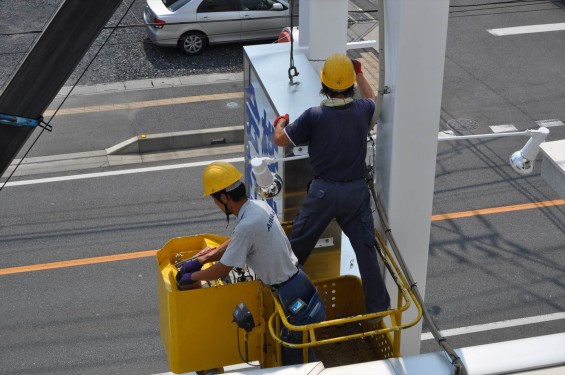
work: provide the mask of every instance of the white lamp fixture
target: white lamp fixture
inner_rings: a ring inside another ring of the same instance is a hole
[[[253,158],[250,163],[251,163],[252,170],[256,180],[255,185],[255,189],[258,195],[266,199],[271,198],[280,193],[282,186],[282,180],[279,175],[271,172],[268,167],[268,159],[264,158]]]
[[[533,170],[535,159],[540,149],[540,144],[544,142],[549,132],[548,128],[542,127],[538,130],[528,130],[530,138],[522,149],[512,154],[510,158],[510,163],[513,169],[517,172],[524,175],[530,174]]]
[[[259,196],[267,199],[272,198],[280,193],[283,181],[279,174],[273,173],[269,170],[268,165],[274,163],[308,158],[307,147],[294,147],[295,156],[280,158],[276,158],[256,157],[252,158],[250,162],[255,179],[255,189]]]
[[[493,134],[470,135],[462,136],[442,136],[438,137],[438,141],[448,141],[470,139],[497,138],[499,137],[522,136],[528,136],[530,137],[528,141],[522,149],[513,153],[509,159],[511,167],[517,172],[523,175],[529,175],[533,170],[535,159],[540,150],[540,144],[544,142],[549,133],[548,129],[544,127],[541,127],[536,130],[531,129],[521,132],[516,132]]]

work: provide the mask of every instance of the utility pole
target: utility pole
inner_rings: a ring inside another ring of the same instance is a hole
[[[66,0],[60,6],[25,58],[9,80],[0,97],[0,115],[7,115],[30,119],[39,119],[72,73],[121,2],[120,0]],[[0,176],[3,174],[36,127],[30,126],[0,122]]]

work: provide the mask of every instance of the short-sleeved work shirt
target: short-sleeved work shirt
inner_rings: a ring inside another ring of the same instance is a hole
[[[292,251],[290,243],[274,211],[265,202],[258,200],[248,200],[241,208],[238,214],[235,227],[229,244],[220,261],[226,266],[243,268],[247,264],[261,281],[268,285],[279,284],[287,280],[297,272],[297,259]]]
[[[327,106],[312,107],[307,110],[292,123],[286,126],[284,130],[288,137],[295,146],[308,144],[312,174],[316,177],[333,181],[347,181],[366,177],[367,170],[365,161],[367,148],[367,135],[369,130],[370,122],[375,110],[375,102],[371,99],[360,99],[344,105],[331,107]]]

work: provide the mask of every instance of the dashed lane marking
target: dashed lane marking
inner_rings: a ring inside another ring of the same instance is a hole
[[[488,29],[487,31],[493,35],[497,36],[520,35],[518,34],[538,33],[543,32],[560,31],[565,30],[565,23],[557,23],[553,24],[545,24],[524,26],[510,27],[506,28]]]
[[[69,108],[63,108],[58,111],[56,115],[69,115],[111,111],[139,109],[153,107],[182,104],[195,103],[210,101],[236,99],[243,98],[243,92],[235,92],[233,93],[226,93],[180,97],[165,99],[152,100],[124,103],[111,104]],[[54,115],[56,110],[47,110],[44,114],[45,117]]]
[[[561,120],[555,119],[549,119],[547,120],[542,120],[536,121],[539,127],[550,127],[563,126],[564,124]]]
[[[510,124],[505,124],[503,125],[497,125],[489,126],[489,127],[493,133],[498,133],[515,132],[518,130],[517,129],[514,125]]]

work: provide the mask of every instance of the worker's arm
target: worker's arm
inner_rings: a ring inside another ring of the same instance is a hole
[[[352,60],[353,62],[356,75],[356,80],[357,86],[362,98],[369,99],[373,99],[376,103],[376,97],[372,88],[364,76],[360,62],[356,60]]]
[[[357,74],[356,79],[357,85],[360,93],[363,98],[368,99],[373,99],[376,103],[376,97],[372,88],[362,73],[359,74]]]
[[[215,249],[197,258],[200,264],[203,264],[220,260],[222,256],[226,250],[231,240],[229,239],[223,243]]]
[[[292,141],[288,137],[283,128],[288,124],[288,117],[280,116],[275,120],[274,138],[273,136],[274,144],[281,147],[286,146],[292,144]]]
[[[220,278],[226,275],[231,271],[233,267],[224,265],[220,262],[216,262],[216,263],[209,267],[203,270],[198,271],[191,274],[191,280],[196,281],[201,280],[199,281],[206,280],[215,280]]]
[[[222,256],[226,250],[230,242],[230,238],[218,247],[210,249],[208,248],[200,252],[201,255],[196,257],[195,259],[190,260],[183,263],[179,270],[182,274],[194,272],[199,271],[205,263],[212,262],[220,260]]]

